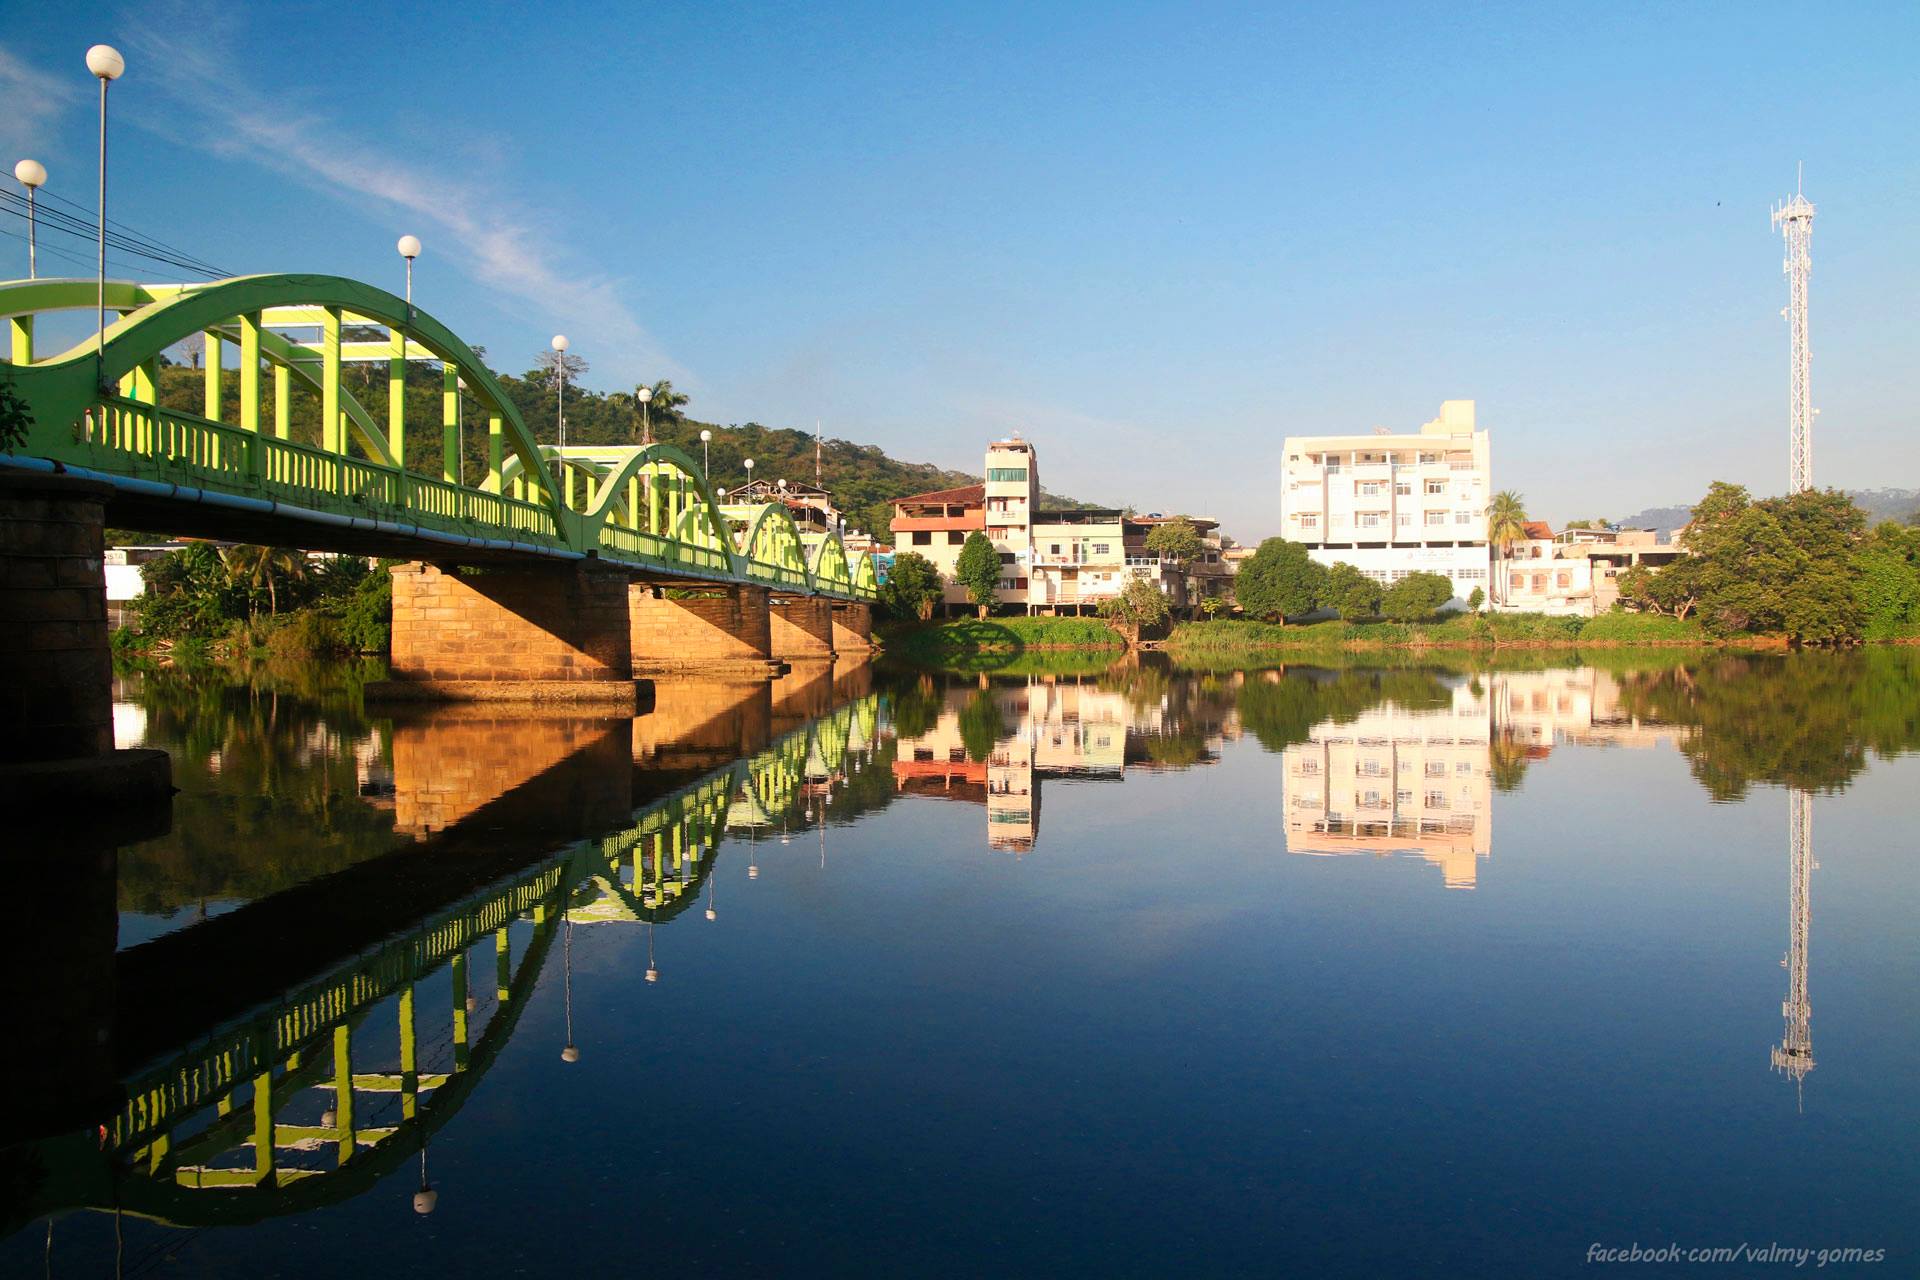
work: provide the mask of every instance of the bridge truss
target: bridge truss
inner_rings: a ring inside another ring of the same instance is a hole
[[[96,307],[96,283],[87,279],[0,282],[0,312],[9,327],[9,377],[33,417],[28,440],[0,465],[75,473],[114,485],[115,522],[170,532],[236,534],[249,541],[440,560],[590,560],[658,579],[755,586],[862,602],[878,598],[871,558],[848,552],[837,532],[804,540],[783,506],[722,507],[694,459],[671,445],[559,447],[539,443],[492,372],[467,344],[427,313],[376,287],[329,275],[260,275],[196,285],[109,283],[105,305],[119,317],[100,335],[48,356],[34,350],[36,319]],[[440,365],[443,391],[441,474],[423,475],[407,468],[406,369],[421,361]],[[206,395],[198,415],[158,404],[161,354],[194,337],[204,339]],[[465,397],[487,421],[485,474],[467,484],[459,444]],[[387,365],[387,406],[380,416],[359,401],[342,371],[367,363]],[[224,421],[226,351],[237,351],[239,402],[235,421]],[[295,396],[318,403],[319,430],[296,431]]]

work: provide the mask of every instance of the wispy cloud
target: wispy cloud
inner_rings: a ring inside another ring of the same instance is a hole
[[[37,148],[43,147],[57,117],[80,99],[77,76],[61,77],[29,65],[4,44],[0,44],[0,120],[0,147],[9,159],[35,154]]]
[[[199,39],[188,41],[168,33],[179,25],[147,20],[136,26],[129,42],[145,59],[170,68],[163,92],[193,113],[194,127],[162,128],[176,140],[262,165],[318,192],[345,201],[374,201],[409,217],[409,225],[467,260],[476,279],[563,323],[583,350],[612,353],[595,362],[615,379],[664,376],[691,384],[690,373],[663,350],[630,308],[617,278],[577,268],[551,249],[564,239],[504,192],[471,175],[440,170],[385,148],[374,138],[320,112],[289,113],[288,103],[300,97],[299,86],[280,84],[269,95],[248,78],[239,62],[208,52]],[[224,129],[209,143],[197,124],[214,115]]]

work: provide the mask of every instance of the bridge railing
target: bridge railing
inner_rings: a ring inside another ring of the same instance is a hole
[[[468,532],[484,529],[550,545],[563,542],[550,511],[538,504],[407,472],[395,467],[155,407],[137,400],[114,397],[89,410],[77,426],[82,444],[124,457],[115,470],[184,479],[242,496],[266,495],[323,508],[342,498],[393,517],[408,517],[428,526]]]

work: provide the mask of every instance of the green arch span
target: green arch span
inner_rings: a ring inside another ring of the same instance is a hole
[[[487,411],[503,418],[503,445],[526,464],[538,465],[538,443],[492,374],[467,344],[432,316],[385,290],[337,276],[270,273],[163,291],[128,284],[110,287],[110,301],[117,305],[139,304],[108,326],[96,366],[96,341],[90,338],[59,354],[14,368],[15,381],[37,422],[26,447],[37,454],[42,438],[54,444],[98,397],[98,384],[114,382],[183,339],[272,308],[291,306],[336,307],[403,330],[408,340],[455,367]],[[36,310],[71,309],[68,293],[96,288],[91,282],[61,281],[0,288],[0,313],[17,315]],[[565,541],[580,551],[594,546],[598,532],[543,488],[542,497]],[[382,454],[387,443],[375,433]]]

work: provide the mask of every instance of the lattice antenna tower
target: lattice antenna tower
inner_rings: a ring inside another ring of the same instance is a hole
[[[1782,232],[1785,246],[1783,269],[1789,284],[1789,301],[1782,313],[1790,329],[1790,389],[1789,398],[1790,466],[1789,493],[1813,488],[1813,420],[1815,412],[1811,405],[1808,290],[1811,268],[1810,245],[1815,206],[1804,197],[1797,180],[1795,195],[1773,208],[1771,224]]]
[[[1809,976],[1808,970],[1811,914],[1811,875],[1815,867],[1812,833],[1812,797],[1808,792],[1795,788],[1789,790],[1790,830],[1789,947],[1781,962],[1788,975],[1787,997],[1781,1002],[1784,1027],[1781,1044],[1771,1050],[1772,1066],[1793,1080],[1797,1088],[1815,1065],[1811,1044]]]

